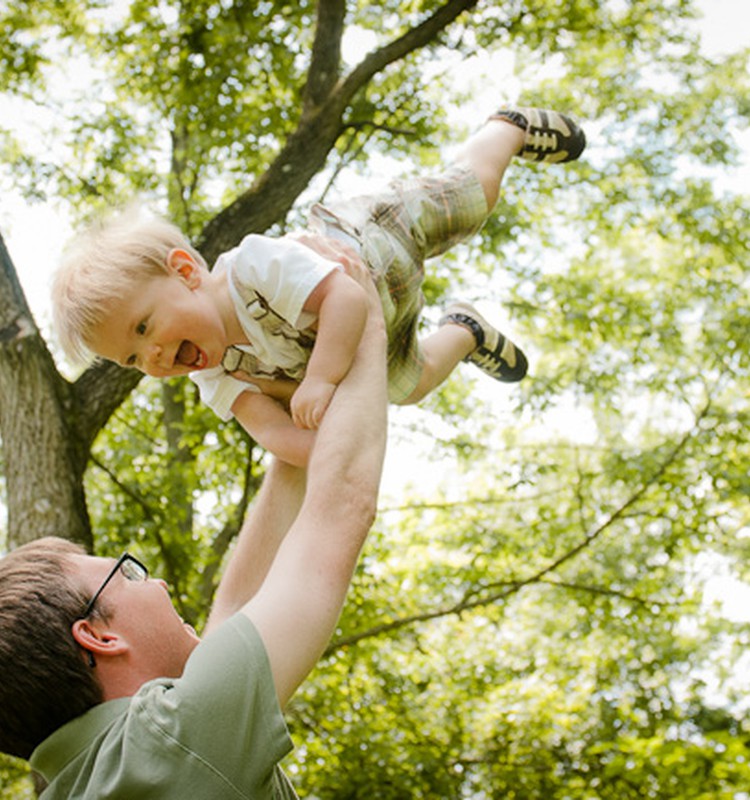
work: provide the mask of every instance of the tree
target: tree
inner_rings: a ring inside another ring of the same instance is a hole
[[[511,410],[480,401],[466,380],[454,380],[427,403],[417,424],[447,433],[443,446],[465,478],[449,491],[470,501],[457,518],[455,498],[432,498],[434,509],[407,511],[373,537],[330,658],[293,711],[301,778],[320,797],[572,796],[700,796],[742,786],[746,730],[731,697],[716,711],[687,671],[689,660],[714,651],[722,636],[736,648],[747,633],[701,614],[685,577],[701,552],[710,551],[742,575],[747,519],[746,305],[747,247],[743,198],[717,190],[715,176],[738,159],[730,131],[747,115],[746,52],[715,63],[702,56],[687,24],[695,10],[689,2],[567,3],[391,2],[358,6],[341,2],[132,4],[121,19],[99,13],[93,3],[69,1],[55,5],[20,3],[3,13],[3,90],[49,109],[52,160],[6,130],[3,149],[14,181],[30,196],[57,196],[83,216],[137,192],[153,197],[189,232],[210,261],[247,232],[283,229],[309,194],[324,194],[349,169],[366,181],[376,169],[368,159],[386,153],[429,164],[443,135],[451,84],[438,68],[477,53],[513,48],[527,101],[571,108],[590,120],[587,159],[564,172],[528,169],[514,173],[496,214],[477,240],[432,266],[427,292],[434,301],[469,272],[472,294],[503,299],[533,356],[533,374]],[[154,560],[174,587],[184,616],[199,623],[217,571],[263,471],[262,452],[237,429],[211,419],[187,383],[153,384],[110,365],[96,365],[71,381],[62,376],[28,310],[5,248],[0,283],[0,430],[12,546],[45,533],[61,533],[105,554],[132,542]],[[56,71],[81,51],[97,70],[84,102],[59,107],[45,87]],[[378,42],[352,64],[342,62],[342,42],[356,29]],[[551,426],[572,409],[589,419],[586,438]],[[207,521],[199,499],[223,498]],[[692,619],[701,634],[682,635],[679,626]],[[499,293],[497,260],[511,280]],[[57,31],[53,62],[45,40]]]
[[[341,76],[340,49],[346,5],[342,2],[319,3],[313,37],[304,32],[290,48],[293,32],[311,27],[313,9],[309,5],[238,4],[226,10],[209,3],[170,8],[134,2],[126,20],[109,29],[101,18],[84,16],[87,3],[64,3],[52,10],[14,7],[4,21],[10,34],[5,64],[23,63],[27,74],[12,73],[11,90],[39,83],[44,54],[37,40],[27,46],[28,33],[61,28],[71,45],[85,44],[92,59],[99,60],[114,52],[108,68],[112,84],[85,119],[75,114],[67,121],[76,137],[71,150],[92,165],[71,176],[69,169],[57,172],[58,190],[68,197],[95,194],[99,204],[110,201],[118,184],[137,189],[153,188],[153,175],[163,174],[170,211],[196,239],[209,262],[247,233],[265,230],[283,218],[348,127],[344,118],[357,92],[388,66],[429,43],[462,12],[477,2],[451,0],[368,56],[349,74]],[[82,478],[94,438],[137,381],[109,365],[96,365],[71,384],[61,378],[28,312],[7,254],[3,251],[3,414],[0,421],[7,471],[10,543],[19,544],[37,536],[60,531],[90,547],[93,543],[82,492]],[[250,187],[238,192],[240,182],[247,184],[249,148],[264,143],[264,127],[283,145],[273,158],[259,159],[263,173]],[[232,199],[212,208],[203,206],[216,161],[221,162]],[[52,446],[44,449],[57,455],[49,469],[37,470],[39,456],[27,443],[54,436]],[[169,136],[168,151],[144,152],[150,132]],[[242,82],[263,77],[272,85],[263,101]],[[294,64],[305,47],[311,47],[310,63],[304,71]],[[151,168],[155,159],[169,157],[169,171]],[[286,90],[275,90],[276,75],[289,81]],[[145,110],[146,118],[140,128],[135,114]],[[283,102],[293,103],[291,109],[273,109]],[[275,27],[287,29],[280,43]],[[34,365],[25,351],[27,345],[35,356]],[[110,102],[124,98],[125,108]],[[21,153],[16,163],[27,164]]]

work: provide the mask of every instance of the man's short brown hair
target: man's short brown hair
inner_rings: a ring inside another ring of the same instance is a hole
[[[85,553],[79,546],[60,538],[46,537],[20,547],[0,560],[0,751],[28,759],[35,747],[61,726],[103,700],[102,691],[72,635],[71,626],[80,617],[89,599],[84,588],[77,585],[71,575],[70,556]]]

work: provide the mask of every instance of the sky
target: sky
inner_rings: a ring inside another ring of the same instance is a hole
[[[69,222],[62,211],[49,204],[29,205],[17,196],[5,194],[0,196],[0,229],[37,323],[49,339],[49,316],[48,283],[64,243],[72,233]],[[750,0],[699,0],[705,16],[698,29],[707,55],[716,55],[750,45]],[[450,474],[450,466],[433,463],[430,457],[431,440],[426,436],[416,437],[410,442],[390,445],[384,472],[383,494],[386,498],[399,495],[407,482],[418,472],[421,479],[433,486]],[[750,132],[744,131],[740,140],[747,154],[744,165],[732,176],[738,187],[750,186]],[[420,416],[420,409],[392,409],[391,417],[401,429]],[[750,587],[738,584],[732,587],[732,594],[739,606],[750,609]],[[402,464],[412,467],[406,475],[403,471]],[[560,425],[569,425],[569,419],[560,419]],[[415,463],[421,464],[418,470],[412,469]],[[714,565],[709,568],[718,571],[721,567]]]

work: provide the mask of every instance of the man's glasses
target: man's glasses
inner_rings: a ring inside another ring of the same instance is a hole
[[[149,572],[146,566],[126,551],[117,561],[99,588],[88,603],[81,618],[84,619],[90,615],[96,602],[108,584],[119,571],[127,580],[137,582],[146,581],[149,576]]]

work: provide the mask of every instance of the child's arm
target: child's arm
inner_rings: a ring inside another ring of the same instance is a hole
[[[301,429],[294,424],[291,417],[280,402],[267,395],[252,391],[243,391],[237,398],[232,406],[232,412],[243,427],[260,445],[274,454],[281,460],[295,466],[306,467],[315,438],[315,431]]]
[[[352,278],[343,272],[336,270],[328,275],[312,292],[304,306],[304,310],[318,315],[316,341],[307,368],[305,377],[291,400],[291,413],[294,423],[301,428],[316,429],[319,425],[338,383],[345,377],[352,363],[363,332],[367,314],[367,300],[365,290]]]

